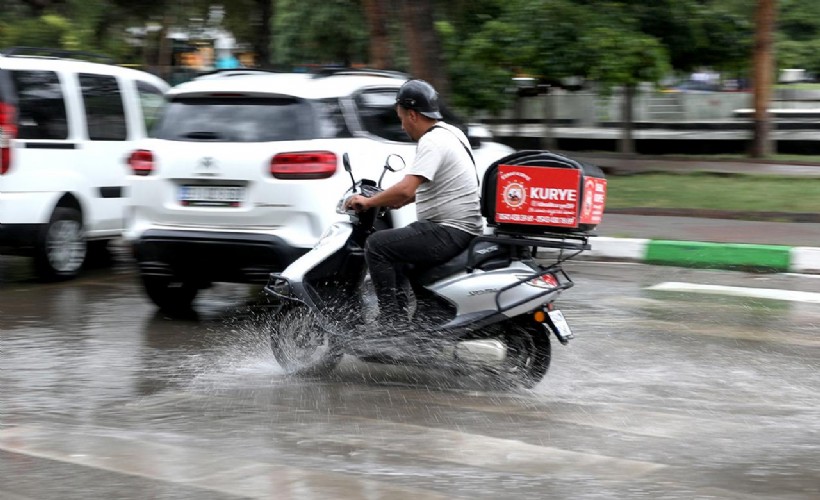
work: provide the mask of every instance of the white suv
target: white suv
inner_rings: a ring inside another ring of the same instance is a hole
[[[168,105],[150,136],[131,157],[130,203],[125,238],[131,241],[146,294],[162,309],[188,308],[199,290],[215,282],[264,283],[272,271],[280,270],[311,248],[326,228],[340,217],[335,211],[335,204],[352,181],[341,165],[342,154],[348,153],[357,177],[377,178],[389,153],[400,154],[409,166],[416,148],[402,129],[394,109],[395,94],[407,76],[391,72],[343,71],[327,74],[290,74],[236,69],[209,75],[174,87],[167,93]],[[489,140],[475,141],[474,150],[480,177],[491,163],[513,151]],[[393,226],[404,226],[415,219],[414,205],[391,212]],[[401,173],[387,174],[385,186],[399,181]],[[443,109],[447,121],[458,125],[458,121]]]
[[[0,253],[33,256],[38,277],[48,280],[72,278],[79,272],[86,258],[89,243],[102,245],[122,235],[124,200],[129,169],[126,161],[136,141],[144,138],[151,121],[160,111],[168,85],[162,80],[150,74],[117,66],[74,59],[88,54],[42,49],[10,49],[0,53]]]

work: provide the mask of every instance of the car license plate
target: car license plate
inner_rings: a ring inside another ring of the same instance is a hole
[[[240,202],[244,199],[244,187],[234,186],[207,186],[185,185],[180,187],[179,198],[181,204],[188,206],[239,206]]]
[[[573,338],[573,334],[566,320],[561,311],[556,309],[548,312],[550,320],[555,330],[557,335],[562,338],[567,339]]]

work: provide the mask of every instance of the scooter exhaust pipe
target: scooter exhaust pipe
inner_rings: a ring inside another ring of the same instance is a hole
[[[488,366],[499,366],[504,362],[507,356],[507,346],[502,342],[495,339],[480,339],[478,340],[466,340],[458,342],[455,349],[455,358],[459,361],[471,364],[480,364]]]

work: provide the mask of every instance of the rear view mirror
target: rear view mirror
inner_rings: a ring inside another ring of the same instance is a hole
[[[403,159],[400,155],[396,154],[391,154],[387,157],[384,168],[392,172],[396,172],[400,171],[404,169],[406,165]]]

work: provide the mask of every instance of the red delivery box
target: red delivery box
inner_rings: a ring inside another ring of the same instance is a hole
[[[592,230],[601,222],[606,202],[606,180],[598,167],[573,160],[565,156],[546,151],[521,151],[495,162],[486,172],[482,189],[482,213],[487,219],[488,224],[508,231],[528,233],[561,232],[587,232]]]

